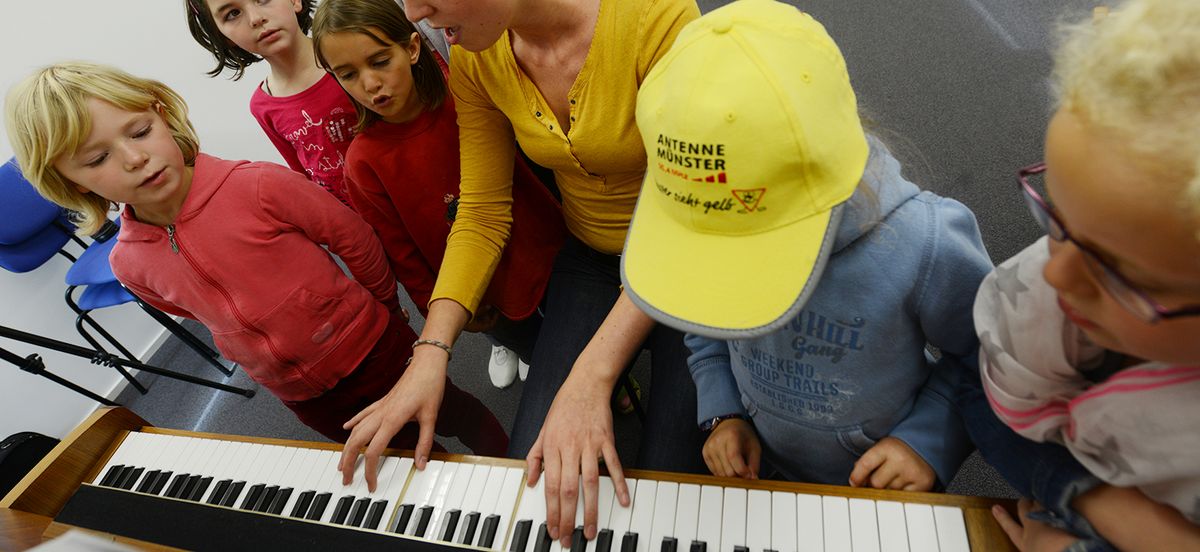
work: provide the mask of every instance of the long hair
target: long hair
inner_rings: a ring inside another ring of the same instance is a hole
[[[375,29],[394,44],[406,44],[417,30],[394,0],[324,0],[317,9],[313,25],[313,45],[318,63],[328,71],[330,67],[322,52],[322,41],[331,34],[351,32],[363,34],[382,46],[389,46],[370,30]],[[447,88],[440,66],[423,40],[418,40],[420,50],[417,63],[412,66],[413,81],[419,99],[425,110],[436,110],[441,104],[447,95]],[[358,116],[356,131],[361,131],[380,119],[380,116],[351,98]]]
[[[239,80],[244,74],[246,67],[263,59],[239,47],[227,39],[220,31],[208,8],[206,0],[184,0],[189,31],[196,42],[213,55],[217,63],[216,67],[206,73],[210,77],[218,75],[228,68],[234,69],[233,80]],[[307,34],[312,24],[312,16],[315,0],[302,0],[302,9],[296,15],[301,31]]]

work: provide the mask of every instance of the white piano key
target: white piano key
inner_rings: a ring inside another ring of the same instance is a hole
[[[410,535],[416,532],[416,528],[420,520],[420,508],[433,504],[433,492],[437,489],[438,479],[446,462],[438,460],[432,460],[425,463],[425,469],[416,470],[399,504],[413,504],[413,515],[409,517],[408,527],[403,529],[403,534]]]
[[[380,495],[376,498],[388,501],[384,514],[376,531],[385,532],[392,528],[394,516],[398,513],[404,487],[408,484],[409,479],[414,467],[414,459],[406,457],[400,457],[397,462],[395,469],[385,487],[381,481],[377,491]]]
[[[634,502],[630,520],[630,526],[629,531],[638,535],[637,552],[647,552],[650,548],[650,537],[653,520],[657,487],[658,483],[654,480],[642,479],[637,482],[636,500]],[[614,534],[614,545],[618,542]]]
[[[733,552],[735,546],[742,546],[746,544],[745,535],[746,525],[747,489],[728,487],[724,489],[723,506],[723,513],[721,523],[721,529],[720,552]],[[714,545],[710,543],[710,548]]]
[[[614,497],[610,514],[610,528],[613,534],[613,546],[615,550],[619,550],[621,541],[625,533],[629,530],[634,506],[636,501],[638,488],[638,480],[627,478],[625,480],[629,492],[630,506],[621,506],[620,502]]]
[[[113,466],[125,465],[125,459],[135,457],[139,449],[144,434],[137,432],[130,432],[96,475],[91,483],[98,486]]]
[[[796,552],[797,548],[796,541],[796,494],[776,491],[771,493],[772,504],[771,509],[771,549],[780,552]]]
[[[697,541],[706,542],[708,550],[717,551],[721,545],[722,533],[722,525],[724,498],[723,490],[720,486],[706,485],[701,487],[700,505],[698,513]]]
[[[772,501],[770,492],[762,490],[749,490],[747,500],[745,542],[750,550],[762,550],[773,549],[771,537],[772,533],[772,516],[771,511]]]
[[[856,552],[879,552],[879,538],[875,504],[872,500],[856,498],[850,498],[849,503],[850,524],[852,548]]]
[[[499,515],[496,532],[492,545],[493,550],[508,550],[503,548],[507,543],[512,530],[512,526],[515,521],[514,514],[518,499],[524,486],[525,477],[524,470],[520,468],[506,468],[503,472],[503,481],[496,499],[492,504],[490,512]],[[489,479],[489,485],[480,504],[486,504],[491,493],[491,484]],[[494,471],[491,477],[496,479],[499,474]]]
[[[371,499],[373,502],[382,498],[392,479],[399,464],[400,458],[393,456],[387,456],[381,458],[378,464],[378,470],[376,476],[376,485],[374,493],[368,490],[364,477],[363,486],[363,496]]]
[[[852,547],[848,500],[843,497],[822,496],[822,500],[824,531],[825,552],[852,552]]]
[[[531,552],[535,551],[535,546],[540,526],[546,522],[546,515],[545,478],[543,473],[533,488],[525,487],[521,502],[526,509],[524,514],[513,519],[519,521],[527,519],[532,521],[528,539],[524,551]]]
[[[615,495],[614,485],[611,478],[606,476],[600,476],[598,483],[597,522],[597,536],[600,530],[609,528],[612,510],[612,505],[616,502]],[[596,546],[596,539],[591,539],[586,546],[586,552],[595,552]]]
[[[331,458],[335,456],[335,451],[312,449],[308,449],[304,455],[292,486],[294,491],[284,507],[283,515],[290,516],[300,498],[301,494],[307,491],[315,491],[316,485],[327,469]]]
[[[463,512],[463,504],[466,492],[474,476],[477,465],[467,464],[461,464],[457,471],[456,475],[448,490],[440,519],[436,528],[437,533],[430,537],[439,540],[443,537],[442,532],[446,526],[451,512],[455,510],[459,511],[459,521],[463,520],[468,512]],[[449,541],[453,542],[453,533]]]
[[[933,512],[937,533],[940,552],[970,552],[970,548],[964,520],[962,510],[956,507],[942,506],[933,506]]]
[[[213,483],[200,501],[207,505],[217,491],[217,487],[220,482],[226,480],[234,481],[237,475],[234,471],[243,456],[250,448],[250,443],[234,442],[227,442],[220,452],[220,456],[212,470]],[[228,488],[221,488],[222,492]]]
[[[877,501],[876,510],[879,527],[879,535],[881,552],[909,552],[908,539],[905,521],[904,505],[898,502],[890,501]]]
[[[341,458],[340,451],[322,450],[316,456],[306,478],[306,483],[298,492],[313,491],[313,497],[307,509],[312,508],[312,502],[316,500],[316,495],[326,492],[334,485],[340,485],[342,476],[338,468]],[[295,502],[289,500],[286,513],[290,516],[295,507]],[[305,513],[299,517],[305,517]]]
[[[308,485],[311,481],[306,479],[313,468],[314,460],[321,450],[303,448],[297,450],[279,482],[280,492],[290,487],[291,491],[279,515],[286,516],[290,515],[301,493],[308,489]]]
[[[145,454],[140,454],[138,461],[145,467],[144,471],[135,483],[133,489],[135,491],[145,483],[148,477],[153,471],[158,469],[161,457],[167,452],[166,449],[170,447],[169,436],[165,435],[145,433],[147,434],[142,434],[145,441]]]
[[[327,503],[318,521],[327,523],[331,521],[338,500],[343,494],[343,475],[338,469],[341,459],[339,454],[333,454],[326,466],[318,475],[317,483],[314,489],[314,503],[317,496],[326,493],[330,495]],[[356,465],[363,462],[363,458],[359,456]]]
[[[441,523],[441,519],[446,510],[445,505],[452,485],[462,464],[451,462],[446,462],[441,471],[434,489],[430,505],[434,507],[428,526],[423,537],[435,540],[437,530]]]
[[[818,495],[808,494],[797,494],[796,519],[797,541],[797,551],[802,552],[823,552],[825,548],[823,510],[822,498]]]
[[[939,552],[937,533],[932,507],[924,504],[904,503],[906,523],[910,550],[914,552]]]
[[[675,524],[677,501],[679,490],[679,484],[671,482],[659,482],[656,489],[652,524],[648,542],[649,550],[656,551],[660,550],[662,541],[666,537],[676,537]]]
[[[478,464],[473,466],[470,478],[460,506],[464,512],[464,516],[472,512],[480,512],[480,503],[483,493],[487,486],[490,474],[493,467],[486,464]],[[502,481],[502,478],[496,478]]]

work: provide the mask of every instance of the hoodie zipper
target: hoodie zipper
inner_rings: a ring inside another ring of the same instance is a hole
[[[278,363],[285,364],[286,362],[269,337],[264,332],[253,325],[247,320],[238,309],[228,292],[206,273],[200,269],[188,253],[183,250],[182,255],[190,267],[206,282],[220,293],[229,307],[230,311],[241,325],[262,338]],[[168,237],[173,250],[177,254],[181,252],[175,232],[174,223],[167,226]]]
[[[169,242],[171,246],[172,250],[175,254],[179,254],[180,251],[177,243],[175,237],[175,224],[167,224],[166,229],[167,233]]]

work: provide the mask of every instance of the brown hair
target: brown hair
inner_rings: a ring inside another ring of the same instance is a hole
[[[216,59],[217,66],[207,73],[210,77],[218,75],[227,68],[232,68],[234,72],[232,79],[237,80],[241,78],[248,66],[261,60],[262,58],[239,47],[227,39],[220,31],[208,8],[206,0],[185,0],[185,9],[189,30],[194,39]],[[313,21],[312,12],[316,0],[302,0],[302,9],[296,14],[301,32],[308,33]]]
[[[403,45],[408,43],[416,28],[406,17],[402,9],[394,0],[324,0],[317,9],[313,25],[313,46],[318,63],[328,71],[330,67],[322,52],[321,45],[323,39],[332,34],[350,32],[363,34],[383,46],[389,46],[370,30],[376,29],[395,44]],[[425,43],[418,39],[420,51],[417,62],[412,67],[414,85],[419,98],[426,111],[439,108],[447,95],[447,88],[441,68]],[[358,117],[357,131],[361,131],[380,119],[379,115],[362,105],[351,97]]]

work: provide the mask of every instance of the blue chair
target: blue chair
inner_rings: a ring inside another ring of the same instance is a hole
[[[160,323],[224,374],[231,375],[232,371],[219,363],[219,355],[164,313],[143,302],[123,287],[115,278],[108,263],[109,254],[115,243],[116,226],[112,222],[96,237],[101,238],[90,246],[74,234],[75,228],[70,221],[68,212],[41,197],[21,173],[14,158],[0,166],[0,267],[15,273],[29,272],[43,265],[56,255],[61,255],[73,263],[67,274],[66,303],[77,314],[76,329],[98,352],[106,353],[105,349],[85,328],[90,327],[128,359],[136,362],[137,358],[89,315],[91,311],[134,301]],[[143,395],[148,389],[122,366],[116,365],[117,370]],[[71,240],[84,249],[78,258],[63,249]],[[81,294],[75,299],[75,292],[81,289]]]
[[[76,300],[69,290],[65,299],[78,314],[76,326],[81,335],[99,350],[99,343],[84,329],[84,317],[93,310],[134,302],[189,347],[225,375],[232,375],[233,371],[220,363],[218,354],[176,322],[173,318],[141,300],[126,289],[116,278],[109,263],[109,256],[117,241],[115,237],[119,227],[119,218],[116,224],[110,223],[116,231],[107,232],[108,236],[97,239],[67,272],[65,279],[70,291],[84,286],[83,291]]]

